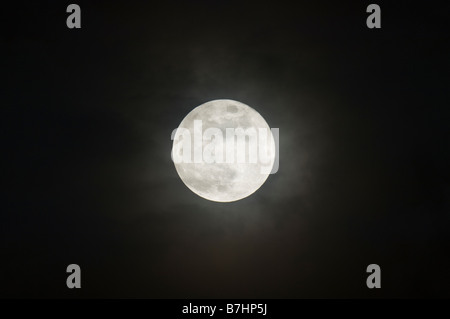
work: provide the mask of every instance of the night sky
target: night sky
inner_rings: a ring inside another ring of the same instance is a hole
[[[289,3],[228,1],[164,1],[165,5],[139,1],[72,1],[80,5],[82,29],[66,28],[68,1],[39,1],[2,6],[0,106],[1,113],[2,197],[0,212],[0,297],[17,298],[285,298],[450,297],[450,186],[449,33],[445,33],[450,7],[425,3],[415,7],[408,1],[380,2],[382,29],[367,29],[366,22],[368,1],[295,1]],[[280,129],[280,167],[254,195],[234,203],[210,202],[192,193],[180,180],[170,156],[172,131],[194,107],[214,99],[234,99],[255,108],[271,126]],[[73,263],[81,266],[82,289],[66,288],[66,266]],[[366,288],[366,267],[373,262],[381,267],[381,289]]]

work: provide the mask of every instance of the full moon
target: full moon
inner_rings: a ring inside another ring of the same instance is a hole
[[[172,135],[173,142],[172,149],[172,158],[175,164],[176,171],[183,182],[192,192],[205,199],[218,202],[233,202],[249,196],[255,192],[264,184],[271,172],[275,159],[275,140],[268,124],[258,112],[249,106],[237,101],[226,99],[209,101],[195,108],[184,118]],[[251,133],[256,133],[256,137],[249,134],[242,134],[242,132]],[[232,131],[236,135],[231,135]]]

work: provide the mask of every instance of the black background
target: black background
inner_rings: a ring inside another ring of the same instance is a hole
[[[67,29],[66,1],[38,1],[2,6],[1,85],[2,174],[0,296],[11,298],[33,297],[136,298],[271,298],[450,297],[449,113],[448,35],[445,31],[450,5],[428,3],[414,7],[410,2],[380,3],[382,29],[367,29],[366,24],[368,1],[311,2],[171,1],[160,3],[117,1],[75,2],[81,6],[82,29]],[[190,110],[206,101],[223,98],[238,100],[255,108],[272,126],[280,129],[280,168],[253,196],[229,204],[208,202],[189,191],[179,179],[170,157],[171,133]],[[366,287],[366,266],[374,262],[382,266],[382,289],[371,290]],[[66,266],[75,262],[82,268],[82,289],[72,290],[66,288]]]

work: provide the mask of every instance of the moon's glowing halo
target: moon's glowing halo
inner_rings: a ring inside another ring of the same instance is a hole
[[[252,194],[263,185],[271,171],[275,160],[275,141],[269,126],[262,116],[254,109],[240,102],[227,99],[209,101],[195,108],[183,119],[173,136],[172,159],[174,159],[174,154],[178,154],[180,143],[185,137],[182,132],[188,131],[189,146],[193,140],[193,146],[182,151],[192,162],[174,160],[176,170],[180,178],[189,189],[202,198],[218,202],[230,202],[242,199]],[[258,155],[267,154],[267,156],[262,156],[254,161],[250,160],[251,156],[250,137],[249,138],[249,145],[245,145],[245,162],[239,162],[237,159],[242,152],[241,144],[232,137],[233,141],[230,147],[227,133],[230,129],[237,130],[253,130],[257,132],[267,132],[266,139],[262,139],[262,135],[255,135],[258,142]],[[224,162],[216,158],[216,162],[196,161],[198,154],[207,154],[205,144],[213,143],[221,148],[214,148],[215,152],[219,149],[223,149]],[[223,132],[223,140],[217,139],[219,137],[203,134],[211,130]],[[234,160],[230,162],[224,161],[232,152]],[[204,143],[200,147],[195,142]],[[232,151],[227,154],[228,146]],[[199,127],[204,131],[198,133]]]

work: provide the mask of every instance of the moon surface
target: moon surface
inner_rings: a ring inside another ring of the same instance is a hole
[[[266,145],[267,157],[264,161],[251,162],[248,160],[244,162],[238,162],[235,157],[233,162],[194,162],[175,162],[175,168],[180,178],[189,189],[197,195],[210,201],[223,202],[230,202],[242,199],[252,194],[262,186],[268,177],[273,166],[275,157],[275,148],[274,139],[269,126],[262,116],[254,109],[236,100],[212,100],[195,108],[181,122],[175,134],[172,152],[174,153],[177,137],[179,142],[180,128],[189,130],[192,143],[195,139],[194,134],[195,121],[201,120],[203,132],[209,128],[218,128],[223,134],[223,144],[218,144],[224,148],[223,154],[226,154],[225,147],[234,147],[232,151],[235,155],[238,151],[237,141],[230,146],[225,133],[228,128],[237,129],[267,129]],[[207,138],[201,134],[203,152],[205,146],[213,140],[211,137]],[[247,160],[249,157],[249,144],[250,138],[245,137],[246,141],[245,150]],[[195,146],[191,146],[190,151],[193,159]],[[261,148],[261,143],[257,148]]]

